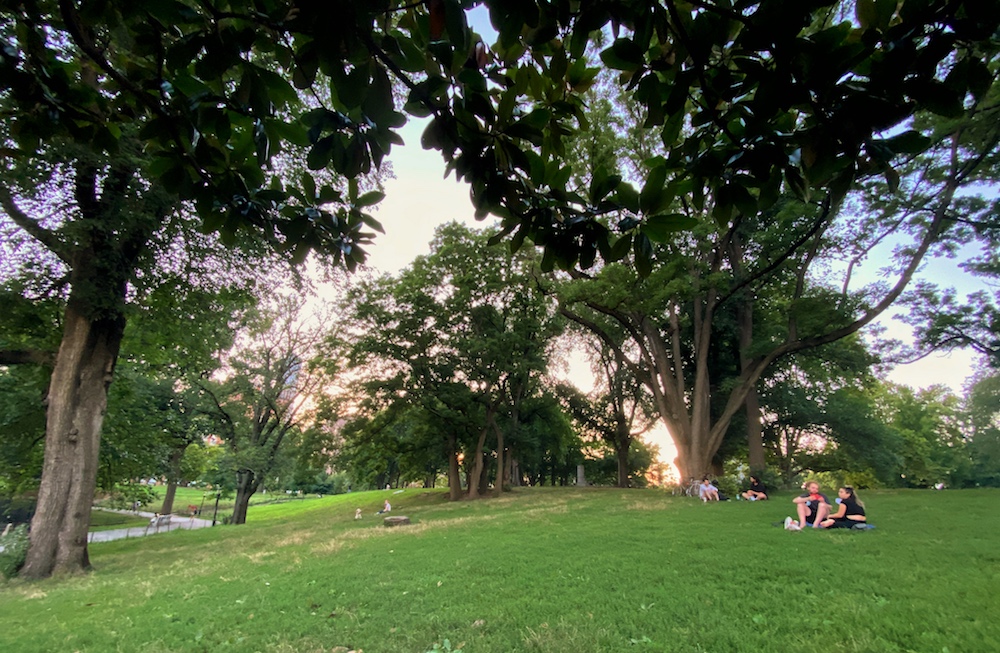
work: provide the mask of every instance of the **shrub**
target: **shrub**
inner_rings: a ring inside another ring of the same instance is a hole
[[[24,564],[29,543],[28,528],[27,524],[22,524],[12,529],[5,537],[0,538],[0,545],[3,549],[0,553],[0,575],[8,579],[14,577]]]
[[[813,475],[814,480],[820,482],[824,490],[829,490],[835,492],[837,488],[847,485],[853,486],[857,489],[869,489],[881,487],[881,484],[872,472],[868,470],[864,471],[849,471],[839,470],[835,471],[819,472]]]
[[[736,477],[729,475],[719,476],[714,482],[721,494],[731,499],[735,499],[741,489],[741,485],[739,481]]]
[[[126,510],[133,509],[137,503],[139,507],[153,504],[158,500],[158,496],[154,487],[149,486],[143,483],[129,483],[116,486],[110,495],[104,503],[107,507]]]

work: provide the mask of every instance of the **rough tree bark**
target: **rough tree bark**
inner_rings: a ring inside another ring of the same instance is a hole
[[[766,466],[762,423],[758,392],[756,384],[748,391],[745,403],[747,426],[748,462],[751,472],[762,472]],[[747,369],[751,362],[750,353],[753,342],[754,307],[753,296],[749,289],[743,288],[733,296],[736,306],[738,328],[741,372]],[[740,283],[746,281],[745,251],[742,241],[738,233],[734,233],[730,240],[729,253],[730,264]]]
[[[31,524],[30,545],[21,576],[29,579],[46,577],[58,573],[76,573],[90,568],[87,541],[91,507],[95,491],[101,430],[107,402],[107,396],[124,329],[124,317],[88,320],[72,303],[65,312],[65,329],[49,388],[44,460],[36,512]]]
[[[478,439],[476,446],[468,455],[474,460],[468,480],[468,488],[466,498],[471,499],[478,499],[483,494],[485,463],[483,452],[488,432],[493,428],[495,414],[497,410],[497,405],[494,400],[487,407],[485,423]]]
[[[458,448],[457,439],[454,434],[449,434],[449,465],[448,469],[449,501],[458,501],[461,497],[461,485],[460,464],[458,458]]]
[[[182,445],[178,445],[172,450],[168,464],[168,470],[167,487],[161,510],[162,514],[172,514],[178,481],[180,480],[181,474],[181,463],[188,444],[186,441]]]
[[[259,484],[256,480],[256,476],[252,470],[245,469],[237,471],[237,483],[235,500],[233,513],[231,521],[232,524],[245,524],[248,510],[249,500],[256,491]]]

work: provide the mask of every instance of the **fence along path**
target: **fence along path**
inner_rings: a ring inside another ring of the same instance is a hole
[[[148,518],[150,521],[146,526],[98,531],[88,533],[88,543],[114,541],[114,540],[140,537],[182,529],[188,530],[212,526],[212,521],[195,517],[188,517],[177,515],[158,515],[148,512],[114,511]]]

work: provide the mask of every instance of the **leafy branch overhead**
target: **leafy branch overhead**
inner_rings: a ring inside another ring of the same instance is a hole
[[[313,249],[327,252],[353,269],[381,227],[368,212],[380,197],[317,183],[311,172],[288,184],[275,171],[283,155],[303,156],[310,170],[326,169],[353,180],[380,167],[401,139],[397,131],[411,117],[430,118],[420,142],[443,153],[448,171],[469,182],[478,218],[496,214],[515,249],[528,239],[545,248],[544,268],[581,266],[633,256],[640,271],[650,270],[654,243],[692,227],[695,219],[671,212],[672,198],[690,193],[696,208],[721,221],[768,207],[786,189],[807,200],[819,190],[841,196],[863,175],[893,176],[893,161],[927,147],[923,135],[897,129],[918,111],[954,117],[991,85],[999,10],[965,0],[858,0],[854,15],[844,15],[842,3],[822,0],[802,3],[706,1],[664,3],[472,0],[287,2],[275,0],[80,4],[67,0],[4,9],[0,26],[0,84],[23,109],[9,118],[11,133],[22,153],[59,134],[111,152],[136,125],[152,162],[147,173],[198,207],[205,228],[231,239],[242,229],[252,230],[300,259]],[[602,65],[617,72],[616,84],[640,103],[645,127],[657,131],[668,155],[652,162],[642,178],[630,179],[622,171],[601,170],[584,186],[574,186],[571,165],[564,160],[566,138],[586,128],[584,93],[594,82]],[[469,24],[469,11],[484,8],[497,37],[489,44]],[[587,44],[600,41],[606,45],[595,59]]]

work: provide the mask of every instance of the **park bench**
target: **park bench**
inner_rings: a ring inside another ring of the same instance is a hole
[[[146,528],[147,533],[149,528],[154,528],[154,532],[158,532],[159,528],[162,526],[169,528],[171,521],[171,515],[167,514],[163,515],[157,515],[151,518]]]

